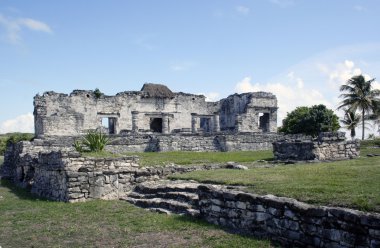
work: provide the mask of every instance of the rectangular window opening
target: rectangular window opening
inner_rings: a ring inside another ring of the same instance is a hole
[[[262,132],[269,132],[269,113],[259,113],[258,115],[259,119],[258,117],[258,124],[260,130],[261,128]]]

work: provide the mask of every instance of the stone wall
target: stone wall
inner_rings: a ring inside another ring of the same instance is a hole
[[[107,145],[106,150],[116,153],[128,152],[135,151],[140,152],[149,151],[154,152],[177,151],[243,151],[266,150],[272,149],[272,143],[282,137],[281,135],[274,133],[238,133],[236,134],[220,133],[218,134],[177,134],[165,135],[161,134],[139,135],[138,134],[125,136],[114,136],[109,144]]]
[[[224,99],[220,100],[220,126],[221,130],[232,130],[240,132],[277,132],[277,99],[275,95],[267,92],[253,92],[255,93],[234,94]],[[260,114],[266,114],[267,119],[260,118]]]
[[[220,148],[219,151],[249,151],[268,150],[272,150],[272,143],[284,137],[280,134],[274,133],[237,133],[239,134],[219,135],[218,138]]]
[[[334,207],[319,207],[299,202],[293,199],[269,195],[263,196],[236,191],[228,190],[204,185],[198,186],[200,216],[209,222],[236,230],[243,233],[274,240],[287,247],[380,247],[380,214],[374,213],[366,213],[359,211]]]
[[[1,178],[7,178],[12,180],[18,185],[23,187],[27,187],[31,184],[35,168],[38,163],[38,155],[40,152],[63,151],[68,151],[73,150],[72,144],[74,139],[70,138],[71,139],[59,140],[54,139],[50,140],[42,140],[36,139],[33,141],[23,141],[7,146],[4,156],[4,163],[1,169],[0,174]]]
[[[35,133],[37,137],[54,135],[63,136],[80,135],[91,129],[102,128],[102,121],[108,121],[109,125],[107,130],[113,134],[136,132],[142,133],[153,130],[159,133],[173,133],[179,130],[187,129],[196,132],[206,131],[200,120],[200,118],[206,119],[209,127],[207,132],[229,131],[260,132],[275,132],[277,117],[277,99],[273,94],[263,92],[236,94],[216,102],[205,102],[205,96],[182,93],[171,93],[169,97],[155,97],[148,94],[143,91],[127,91],[119,93],[114,96],[98,95],[93,91],[75,90],[70,94],[63,94],[50,91],[34,97],[34,107]],[[259,125],[260,120],[259,113],[267,114],[266,118],[262,118],[263,124]],[[156,123],[158,126],[153,128],[152,123]],[[168,91],[167,87],[160,85]]]
[[[271,149],[271,143],[281,137],[279,134],[269,133],[262,134],[258,133],[236,134],[225,134],[221,133],[217,135],[195,134],[156,135],[150,134],[138,134],[122,136],[111,136],[111,142],[106,146],[106,150],[116,153],[133,152],[145,152],[182,151],[235,151],[266,150]],[[74,152],[73,142],[81,138],[77,136],[52,136],[41,139],[35,139],[31,142],[27,141],[23,141],[8,147],[5,153],[4,162],[0,172],[1,177],[6,178],[10,178],[18,185],[24,187],[31,185],[34,173],[39,164],[39,153],[50,153],[51,151]],[[52,172],[51,177],[58,176]]]
[[[273,143],[274,158],[277,160],[318,160],[322,161],[327,160],[333,160],[350,159],[359,156],[360,152],[360,143],[358,140],[350,141],[346,141],[344,132],[339,132],[334,133],[328,132],[324,133],[320,133],[319,137],[314,139],[308,136],[296,136],[298,137],[286,136]]]
[[[137,156],[130,156],[115,158],[101,158],[81,157],[79,153],[73,152],[53,152],[46,153],[40,152],[38,156],[38,161],[34,165],[34,172],[29,182],[31,192],[43,197],[54,200],[59,201],[71,202],[84,201],[92,199],[117,199],[127,195],[137,183],[157,180],[174,173],[182,173],[197,170],[204,170],[220,168],[218,165],[208,166],[177,166],[153,167],[144,167],[140,168],[139,161]]]

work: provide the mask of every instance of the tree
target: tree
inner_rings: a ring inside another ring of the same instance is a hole
[[[373,79],[366,81],[363,75],[357,75],[359,76],[354,76],[350,79],[345,84],[340,87],[340,91],[343,92],[340,96],[343,100],[338,108],[339,109],[346,107],[351,111],[356,112],[357,110],[361,111],[362,127],[362,140],[364,140],[365,128],[365,123],[366,115],[370,114],[374,109],[378,101],[379,103],[380,90],[376,90],[372,89],[372,83],[376,80]]]
[[[346,126],[344,127],[349,130],[350,130],[350,134],[352,139],[356,136],[356,132],[355,130],[360,123],[361,119],[361,116],[357,114],[356,113],[356,112],[348,110],[345,110],[345,112],[344,118],[345,119],[341,120],[341,123]]]
[[[340,127],[339,123],[338,118],[335,113],[331,109],[327,109],[325,105],[319,104],[321,105],[315,105],[311,107],[304,107],[306,106],[298,107],[287,115],[283,122],[283,126],[278,131],[283,132],[289,134],[295,134],[302,133],[308,135],[317,136],[320,132],[331,131],[337,131]]]

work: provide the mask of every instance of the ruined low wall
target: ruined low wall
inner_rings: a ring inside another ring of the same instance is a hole
[[[264,150],[272,149],[272,142],[278,140],[284,136],[274,133],[219,133],[217,134],[174,134],[170,135],[158,134],[136,134],[121,136],[111,136],[111,142],[106,146],[106,150],[116,153],[133,152],[192,151],[241,151]],[[31,142],[27,141],[23,141],[8,147],[5,153],[4,162],[0,175],[4,178],[8,178],[17,179],[15,183],[25,188],[30,182],[30,174],[34,174],[34,168],[38,162],[38,156],[39,152],[48,153],[52,151],[74,151],[73,145],[75,140],[82,139],[78,136],[50,136],[40,139],[35,139]]]
[[[199,201],[199,206],[201,217],[211,223],[231,228],[247,234],[271,239],[276,241],[287,247],[380,247],[380,214],[368,213],[347,209],[332,207],[319,207],[299,202],[289,198],[270,196],[272,195],[263,196],[236,191],[227,190],[209,186],[202,185],[198,187]]]
[[[106,150],[116,153],[131,152],[140,152],[149,151],[153,152],[172,151],[238,151],[267,150],[272,149],[272,142],[273,142],[281,138],[283,136],[276,133],[237,133],[233,134],[225,133],[220,133],[218,134],[182,134],[160,135],[155,134],[149,135],[131,135],[114,137],[108,145],[107,144]]]
[[[71,202],[84,201],[92,199],[118,199],[129,193],[136,184],[141,182],[157,180],[165,177],[174,173],[182,173],[197,170],[205,170],[219,168],[221,166],[177,166],[155,167],[139,167],[139,161],[137,156],[131,156],[116,158],[97,158],[81,157],[77,152],[52,152],[48,153],[39,153],[38,160],[32,177],[31,192],[46,198],[59,201]]]
[[[4,163],[1,169],[0,174],[1,178],[9,179],[13,180],[18,186],[24,187],[28,187],[32,180],[35,168],[38,163],[38,155],[40,152],[63,151],[68,151],[73,150],[72,146],[67,144],[71,144],[73,139],[70,139],[70,141],[63,142],[56,140],[35,140],[31,142],[29,141],[23,141],[7,146],[4,156]]]
[[[345,133],[341,132],[332,133],[330,132],[320,133],[319,137],[314,139],[308,136],[300,136],[296,137],[288,136],[284,136],[284,138],[273,143],[273,151],[275,160],[318,160],[322,161],[327,160],[332,160],[351,159],[360,155],[360,143],[358,140],[350,141],[346,141],[345,137]]]

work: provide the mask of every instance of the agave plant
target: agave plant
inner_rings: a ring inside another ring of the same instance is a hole
[[[84,152],[83,145],[82,141],[80,140],[76,140],[73,145],[76,151],[80,152],[80,153]]]
[[[98,152],[103,151],[105,147],[109,141],[109,138],[104,134],[100,131],[92,130],[93,131],[88,131],[88,132],[84,137],[82,141],[82,144],[88,148],[91,152]]]

